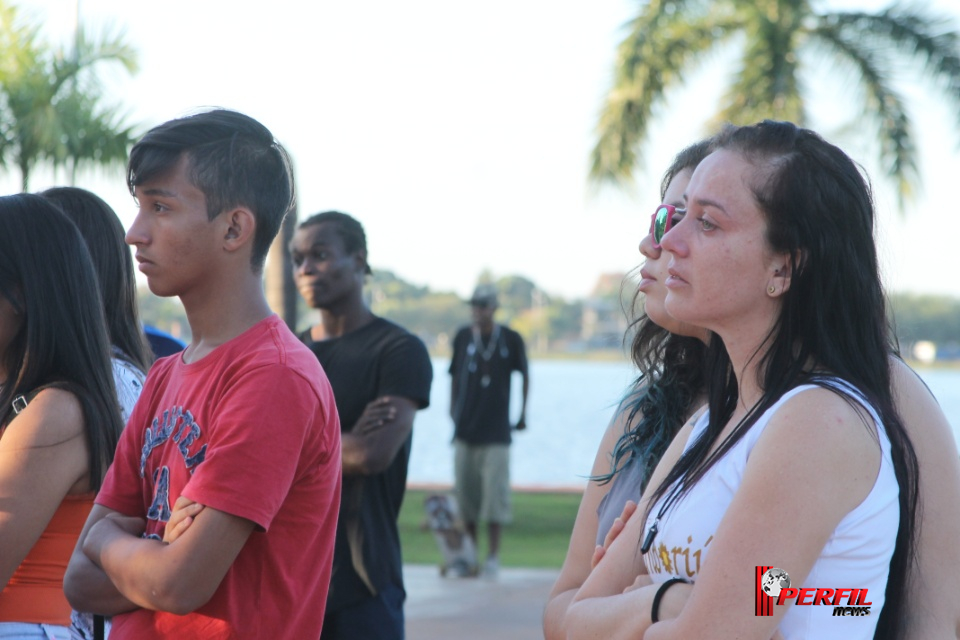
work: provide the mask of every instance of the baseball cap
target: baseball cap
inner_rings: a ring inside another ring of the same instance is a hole
[[[476,287],[469,301],[472,306],[483,306],[494,307],[498,306],[498,294],[495,286],[491,284],[481,284]]]

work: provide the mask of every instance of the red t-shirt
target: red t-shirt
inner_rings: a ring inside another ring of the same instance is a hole
[[[252,521],[257,525],[208,604],[185,616],[142,609],[113,617],[113,640],[163,638],[316,638],[320,635],[330,576],[341,482],[340,429],[332,390],[314,355],[294,337],[277,316],[271,316],[195,363],[184,364],[179,354],[158,361],[150,370],[143,392],[118,445],[115,460],[95,501],[122,514],[147,518],[146,534],[161,538],[172,506],[180,496]]]

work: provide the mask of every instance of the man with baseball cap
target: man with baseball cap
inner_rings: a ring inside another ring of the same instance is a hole
[[[470,300],[473,322],[457,332],[453,345],[453,355],[449,371],[452,376],[451,393],[451,415],[455,424],[455,492],[468,533],[476,544],[478,521],[487,522],[489,552],[484,567],[484,575],[495,577],[498,570],[501,526],[511,521],[509,466],[509,448],[511,441],[511,427],[509,416],[512,371],[518,371],[522,377],[522,403],[519,418],[514,428],[518,430],[526,429],[525,416],[529,385],[528,366],[524,343],[519,333],[493,321],[498,304],[497,290],[492,284],[480,284],[475,290]]]

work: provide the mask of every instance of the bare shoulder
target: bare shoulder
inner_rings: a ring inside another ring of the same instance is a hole
[[[897,401],[918,402],[928,401],[935,404],[936,401],[932,393],[917,373],[912,368],[899,358],[891,356],[890,361],[890,370],[891,386]]]
[[[891,384],[896,408],[910,437],[921,442],[914,443],[921,445],[928,441],[947,448],[947,453],[956,453],[956,442],[950,426],[942,409],[933,394],[916,372],[899,358],[891,357]]]
[[[773,415],[766,431],[800,442],[808,441],[821,447],[830,444],[842,445],[847,444],[858,446],[866,441],[877,442],[875,421],[860,402],[839,392],[824,388],[814,388],[805,390],[786,400]]]
[[[899,358],[891,358],[891,380],[897,410],[916,453],[920,471],[919,495],[921,524],[916,545],[917,562],[910,567],[908,605],[918,612],[907,617],[909,638],[956,638],[960,625],[960,600],[955,596],[960,588],[960,574],[955,569],[960,563],[960,547],[956,543],[956,531],[960,530],[960,459],[952,429],[936,399],[917,374]]]
[[[938,478],[938,482],[946,483],[949,478],[960,479],[960,456],[952,429],[940,405],[920,377],[905,362],[892,357],[891,372],[891,382],[896,410],[916,452],[921,470],[921,476],[927,475]],[[955,486],[960,487],[960,482]]]
[[[49,446],[58,444],[75,437],[82,436],[84,432],[84,419],[82,407],[79,400],[72,392],[57,388],[46,388],[37,393],[9,424],[3,438],[28,446]]]
[[[874,485],[881,466],[881,447],[876,424],[870,415],[860,404],[831,390],[816,388],[802,391],[784,402],[771,417],[750,455],[747,465],[748,473],[757,474],[761,486],[782,477],[804,477],[805,487],[826,496],[835,486],[844,486],[848,490],[833,502],[836,521],[864,500]]]

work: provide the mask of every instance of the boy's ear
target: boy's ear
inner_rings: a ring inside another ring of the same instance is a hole
[[[367,254],[365,249],[358,249],[354,255],[356,270],[365,275],[368,273],[369,269],[367,261]]]
[[[256,219],[252,212],[245,207],[236,207],[224,214],[224,224],[223,247],[225,251],[232,252],[237,250],[248,244],[252,244],[256,227]]]

